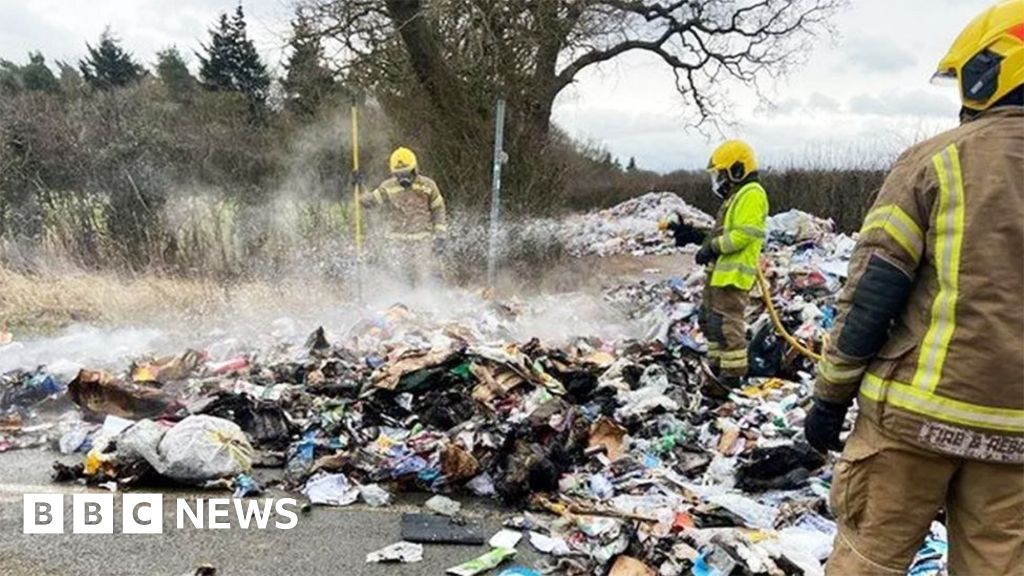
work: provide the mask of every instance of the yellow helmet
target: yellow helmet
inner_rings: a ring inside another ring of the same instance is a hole
[[[405,147],[399,147],[391,154],[389,162],[390,171],[393,173],[406,172],[411,172],[417,170],[417,158],[413,151]]]
[[[713,153],[709,161],[707,170],[714,173],[725,172],[731,181],[738,182],[744,179],[751,173],[757,170],[757,165],[754,151],[746,142],[739,140],[729,140],[720,145]]]
[[[948,52],[939,63],[934,79],[950,78],[958,80],[963,107],[979,111],[987,109],[1007,94],[1024,83],[1024,0],[1003,0],[987,9],[968,24],[953,43]]]

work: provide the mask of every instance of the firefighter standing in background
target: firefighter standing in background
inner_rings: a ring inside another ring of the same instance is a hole
[[[447,220],[445,202],[435,181],[419,173],[416,155],[408,148],[400,147],[391,154],[389,164],[391,176],[370,193],[362,197],[362,204],[368,208],[380,208],[383,212],[385,244],[384,258],[388,266],[395,271],[397,276],[413,285],[419,284],[428,279],[440,280],[442,261],[447,235]]]
[[[937,76],[955,78],[962,100],[961,126],[912,147],[896,162],[866,218],[850,264],[849,279],[839,298],[837,321],[819,367],[813,405],[804,424],[807,440],[819,450],[841,450],[831,489],[831,503],[839,527],[827,574],[904,574],[941,509],[945,511],[951,574],[990,575],[1022,574],[1024,567],[1024,255],[1024,0],[1012,0],[995,5],[966,26],[939,65]],[[860,412],[844,449],[839,437],[847,410],[856,396]]]
[[[719,381],[710,383],[706,390],[712,396],[725,397],[729,391],[742,385],[748,367],[745,309],[753,285],[765,235],[765,224],[769,208],[766,192],[759,182],[755,156],[751,147],[742,141],[732,140],[724,143],[713,152],[708,165],[713,193],[723,200],[710,236],[696,255],[697,265],[707,265],[707,276],[700,315],[700,327],[708,342],[708,353],[712,370]]]

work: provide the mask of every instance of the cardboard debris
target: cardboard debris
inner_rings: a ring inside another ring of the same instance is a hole
[[[613,564],[608,576],[656,576],[656,571],[639,560],[628,556],[619,556]]]
[[[624,453],[624,440],[627,433],[627,429],[617,424],[612,420],[606,417],[601,417],[590,427],[589,448],[602,447],[610,460],[614,461],[620,458]]]
[[[797,565],[807,574],[819,574],[836,528],[828,511],[829,461],[810,457],[800,435],[814,367],[774,336],[758,294],[752,293],[747,313],[751,334],[751,383],[724,401],[705,396],[702,385],[706,340],[696,324],[705,272],[696,267],[677,277],[608,285],[597,305],[629,325],[629,332],[603,337],[570,320],[578,299],[562,294],[525,303],[460,292],[459,312],[426,311],[400,305],[377,311],[355,310],[358,320],[256,349],[242,350],[236,341],[216,342],[178,356],[126,360],[121,371],[82,370],[71,383],[54,368],[34,365],[0,375],[0,450],[52,443],[83,457],[79,464],[54,466],[58,479],[98,485],[173,481],[150,463],[149,443],[198,415],[231,421],[250,445],[249,463],[280,468],[284,478],[269,488],[305,493],[314,505],[348,505],[358,500],[385,505],[392,493],[425,491],[448,496],[432,501],[443,514],[458,514],[458,500],[471,495],[496,499],[507,509],[506,526],[545,554],[545,565],[556,573],[629,575],[714,573],[787,574]],[[797,214],[774,219],[763,255],[774,301],[795,336],[816,349],[834,321],[836,298],[854,241],[812,217]],[[710,225],[710,219],[669,193],[642,196],[609,210],[571,218],[565,223],[578,254],[669,253],[681,250],[656,228],[659,217],[679,211],[694,225]],[[403,520],[404,539],[484,540],[480,532],[433,514]],[[423,547],[407,541],[370,555],[369,561],[420,561]],[[515,552],[501,545],[487,555],[449,571],[462,576],[490,569]],[[71,399],[72,419],[40,423],[34,409],[44,403]],[[98,422],[110,415],[137,422],[118,432],[85,422],[79,416]],[[538,324],[554,333],[571,334],[543,339],[513,337]],[[246,484],[224,467],[226,487]]]
[[[123,382],[113,375],[102,371],[82,370],[76,378],[68,384],[68,395],[73,402],[80,406],[86,418],[100,419],[107,414],[132,419],[151,418],[168,411],[174,403],[173,399],[158,389],[150,388],[130,382]]]

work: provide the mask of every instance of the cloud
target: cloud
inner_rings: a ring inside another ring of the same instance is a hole
[[[829,112],[837,112],[840,107],[839,101],[833,98],[815,91],[808,97],[807,106],[808,109],[816,111]]]
[[[150,66],[155,59],[155,52],[174,43],[185,55],[200,49],[200,42],[207,42],[207,30],[214,25],[220,13],[233,11],[237,3],[200,0],[180,0],[172,4],[155,0],[109,0],[87,3],[76,3],[63,0],[35,0],[31,2],[0,0],[0,11],[4,16],[0,21],[0,57],[17,57],[29,50],[41,49],[50,61],[59,59],[75,61],[84,55],[87,43],[95,44],[103,30],[109,25],[124,47],[140,62]],[[282,35],[288,30],[290,11],[283,0],[247,0],[244,4],[249,33],[265,61],[273,67],[277,65],[285,41]]]
[[[795,97],[784,98],[777,102],[768,102],[760,103],[758,107],[769,117],[788,116],[805,112],[806,107],[802,99]]]
[[[915,90],[907,92],[902,92],[893,90],[878,95],[862,94],[852,97],[849,101],[849,110],[854,113],[881,116],[907,116],[940,118],[945,117],[955,117],[959,106],[951,98],[923,90]]]
[[[845,62],[855,69],[865,72],[894,73],[913,68],[918,60],[914,53],[905,47],[892,40],[886,38],[870,36],[858,36],[843,43],[843,51],[845,55]]]
[[[68,38],[65,30],[37,17],[32,11],[30,3],[24,2],[8,3],[0,1],[0,12],[3,16],[0,20],[0,58],[21,62],[27,59],[26,55],[29,51],[42,50],[49,60],[75,48],[75,42]]]
[[[765,102],[758,105],[756,116],[760,116],[762,111],[765,118],[778,119],[784,119],[788,117],[816,116],[834,114],[840,112],[840,101],[819,92],[814,92],[806,98],[794,97],[784,98],[778,102]]]

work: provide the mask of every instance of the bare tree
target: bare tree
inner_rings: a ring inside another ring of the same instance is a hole
[[[531,155],[549,138],[553,105],[558,95],[585,70],[632,52],[648,53],[661,60],[675,75],[677,90],[694,111],[694,124],[718,118],[729,106],[729,91],[736,83],[755,87],[759,78],[784,74],[805,56],[813,35],[828,31],[828,20],[847,0],[692,0],[670,1],[634,0],[297,0],[316,15],[320,33],[334,42],[334,60],[348,71],[353,79],[388,100],[402,102],[409,98],[428,100],[430,116],[438,119],[443,142],[483,142],[479,134],[486,134],[491,104],[499,93],[510,101],[512,141],[528,142]]]

